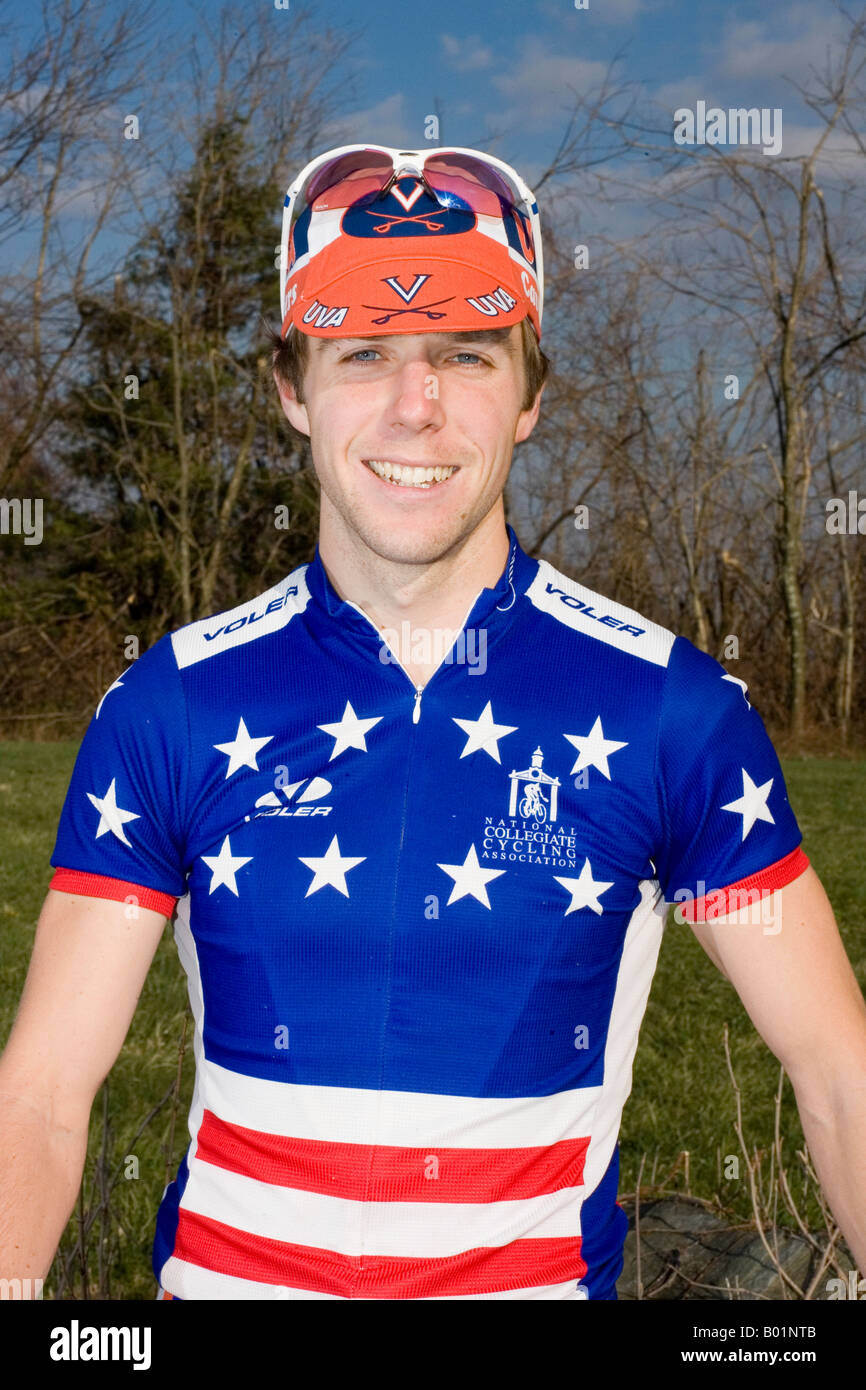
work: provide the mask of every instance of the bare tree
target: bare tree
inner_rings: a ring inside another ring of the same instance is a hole
[[[841,176],[836,166],[839,137],[851,148],[857,112],[863,111],[862,79],[866,65],[866,18],[851,19],[843,51],[802,95],[821,120],[811,149],[804,154],[765,156],[750,149],[712,145],[672,150],[669,131],[660,146],[658,129],[625,134],[633,151],[646,151],[662,171],[655,188],[655,204],[661,219],[642,237],[622,248],[623,256],[655,276],[680,299],[691,304],[705,345],[713,344],[716,375],[722,376],[721,343],[743,386],[735,410],[745,428],[744,400],[764,406],[749,422],[763,451],[765,481],[756,469],[750,482],[772,498],[775,581],[782,599],[788,644],[788,720],[792,746],[800,746],[806,727],[808,655],[805,528],[815,494],[816,453],[822,455],[818,401],[821,382],[836,370],[841,359],[857,354],[866,331],[866,297],[858,274],[860,250],[851,246],[847,268],[841,242],[848,204],[857,196],[854,182]],[[754,457],[755,442],[742,436],[743,449]]]
[[[123,143],[118,101],[140,79],[150,41],[146,17],[128,10],[115,11],[105,0],[63,0],[56,5],[45,2],[42,9],[43,29],[37,38],[25,43],[12,25],[6,26],[0,82],[0,242],[6,267],[0,278],[0,338],[3,350],[0,371],[0,488],[9,489],[20,485],[22,470],[57,418],[62,389],[73,360],[81,328],[76,306],[90,278],[94,249],[122,187]]]

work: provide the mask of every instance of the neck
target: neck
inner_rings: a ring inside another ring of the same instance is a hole
[[[358,606],[380,630],[389,630],[389,645],[393,647],[393,635],[400,635],[401,646],[393,651],[416,685],[423,686],[438,667],[439,661],[412,661],[410,653],[417,648],[411,635],[421,629],[430,633],[459,632],[481,590],[497,584],[508,558],[509,542],[501,498],[477,527],[445,552],[428,562],[408,562],[388,559],[372,550],[323,499],[319,538],[319,554],[331,584],[341,598]]]

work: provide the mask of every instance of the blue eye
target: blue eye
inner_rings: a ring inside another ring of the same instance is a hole
[[[340,360],[347,363],[357,362],[362,365],[372,362],[381,356],[378,349],[358,349]],[[464,358],[472,359],[466,365],[480,364],[482,360],[479,355],[467,350],[462,350],[452,355],[453,359]]]

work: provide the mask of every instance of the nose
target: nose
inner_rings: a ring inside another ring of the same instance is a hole
[[[445,416],[440,398],[439,379],[428,359],[418,357],[403,363],[393,377],[394,389],[389,404],[389,424],[417,430],[429,427],[438,428],[445,422]]]

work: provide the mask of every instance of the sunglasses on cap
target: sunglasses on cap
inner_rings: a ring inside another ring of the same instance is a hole
[[[456,205],[466,205],[479,215],[502,218],[504,209],[511,211],[520,230],[524,256],[532,266],[538,285],[538,316],[542,313],[544,285],[542,247],[538,209],[533,192],[510,165],[478,151],[460,147],[436,147],[426,150],[401,150],[390,147],[358,144],[342,146],[325,152],[308,163],[289,187],[284,204],[280,256],[280,303],[283,317],[287,310],[287,284],[293,269],[287,249],[293,245],[292,231],[304,213],[347,208],[361,200],[385,197],[401,177],[412,175],[421,182],[426,193],[446,209],[452,199]]]

